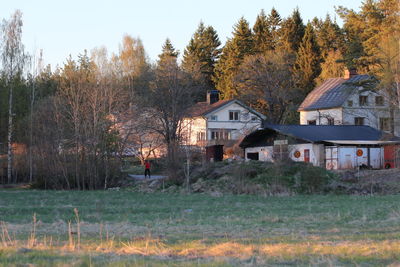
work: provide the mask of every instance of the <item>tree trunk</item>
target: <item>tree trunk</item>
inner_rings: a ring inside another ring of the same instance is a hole
[[[12,146],[13,126],[13,110],[12,106],[13,102],[13,91],[12,82],[10,82],[9,93],[9,104],[8,131],[8,142],[7,161],[7,179],[8,183],[12,183],[12,167],[13,157]]]
[[[33,137],[33,112],[35,97],[35,84],[33,81],[32,89],[30,111],[30,123],[29,142],[29,182],[32,183],[33,179],[33,164],[32,155]]]

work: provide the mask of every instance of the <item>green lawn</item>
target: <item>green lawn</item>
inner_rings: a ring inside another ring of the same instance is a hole
[[[5,222],[0,229],[0,265],[6,266],[30,263],[49,266],[67,263],[74,265],[161,266],[228,266],[281,264],[286,265],[348,265],[359,264],[384,266],[393,263],[400,263],[400,196],[287,196],[283,197],[237,196],[230,195],[219,197],[198,194],[186,195],[156,194],[142,194],[124,191],[105,191],[87,192],[2,190],[0,194],[0,221]],[[80,222],[80,248],[78,248],[78,232],[74,208],[78,209]],[[32,239],[32,214],[36,214],[35,234]],[[71,222],[72,236],[68,234],[68,222]],[[67,246],[71,241],[75,244],[73,248]]]

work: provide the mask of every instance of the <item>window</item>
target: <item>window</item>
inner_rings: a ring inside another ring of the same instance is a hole
[[[255,116],[251,116],[251,121],[257,121],[257,117]]]
[[[232,121],[238,121],[239,119],[239,113],[241,112],[237,111],[229,111],[229,120]]]
[[[375,99],[375,105],[378,106],[384,106],[384,98],[381,96],[376,96]]]
[[[360,95],[359,98],[359,105],[362,106],[368,106],[368,96],[364,96]]]
[[[385,131],[390,131],[390,122],[389,118],[379,118],[380,130]]]
[[[230,140],[231,138],[231,134],[229,130],[212,130],[211,133],[211,140]]]
[[[327,118],[327,124],[330,125],[334,125],[334,118]]]
[[[206,140],[206,133],[204,132],[197,132],[197,141],[202,141]]]
[[[216,115],[212,115],[210,118],[211,121],[217,121],[218,120],[218,116]]]
[[[347,103],[348,107],[352,107],[353,105],[353,101],[352,100],[348,100]]]
[[[308,121],[308,125],[316,125],[316,120],[308,120],[307,123]]]
[[[364,125],[364,117],[355,117],[354,120],[354,124],[357,125]]]

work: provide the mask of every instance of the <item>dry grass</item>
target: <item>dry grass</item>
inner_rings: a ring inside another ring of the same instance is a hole
[[[99,193],[102,200],[109,201],[111,206],[91,207],[90,198],[86,198],[89,207],[76,205],[84,201],[67,200],[71,195],[56,192],[47,195],[48,200],[43,197],[35,200],[36,195],[29,192],[32,215],[23,217],[14,210],[0,215],[3,220],[0,224],[0,266],[6,266],[30,263],[45,267],[47,262],[54,263],[54,259],[59,259],[61,265],[73,260],[78,265],[90,265],[93,260],[99,265],[142,266],[152,266],[155,262],[161,266],[197,266],[266,265],[283,264],[332,266],[339,265],[381,265],[396,264],[400,262],[400,218],[397,204],[400,196],[375,197],[341,197],[331,196],[266,198],[230,196],[211,199],[207,196],[186,196],[154,195],[152,201],[158,202],[157,206],[141,195],[136,195],[121,193]],[[120,197],[122,201],[135,200],[133,210],[138,213],[121,220],[119,216],[126,210],[120,201],[114,202],[116,197]],[[54,203],[54,196],[58,198],[60,204],[53,207],[62,207],[70,212],[70,216],[61,218],[63,211],[47,211],[47,205]],[[25,202],[12,203],[7,202],[16,209],[20,208]],[[97,218],[91,221],[87,218]],[[202,214],[201,208],[206,209]]]

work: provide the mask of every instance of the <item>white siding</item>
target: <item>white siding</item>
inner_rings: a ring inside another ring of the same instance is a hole
[[[184,143],[188,145],[196,145],[198,140],[198,137],[199,133],[204,133],[205,136],[206,134],[206,126],[207,124],[205,119],[201,117],[196,117],[198,118],[185,119],[182,124],[183,124],[183,130],[184,134],[183,135]]]
[[[333,118],[334,120],[334,124],[337,125],[341,125],[343,120],[342,113],[342,108],[333,108],[335,109],[330,109],[307,111],[300,111],[300,124],[303,125],[307,125],[308,121],[312,121],[314,120],[316,121],[316,125],[327,125],[328,123],[328,118]]]
[[[317,144],[313,144],[309,143],[307,144],[301,144],[289,145],[289,157],[294,161],[301,162],[305,160],[304,155],[304,150],[309,149],[309,162],[315,166],[323,166],[324,162],[324,154],[323,145]],[[259,160],[262,161],[274,162],[273,153],[273,146],[265,146],[263,147],[250,147],[245,149],[246,160],[248,160],[247,153],[259,153]],[[295,152],[300,151],[300,157],[298,158],[295,157]]]
[[[231,130],[231,139],[235,140],[239,139],[243,136],[261,127],[261,120],[253,114],[249,112],[249,110],[240,105],[236,103],[231,103],[216,111],[208,114],[208,128],[208,140],[211,140],[211,129],[222,129]],[[229,120],[229,111],[240,111],[239,121],[233,121]],[[211,116],[217,116],[217,121],[211,121]],[[256,117],[256,121],[252,121],[252,117]]]

